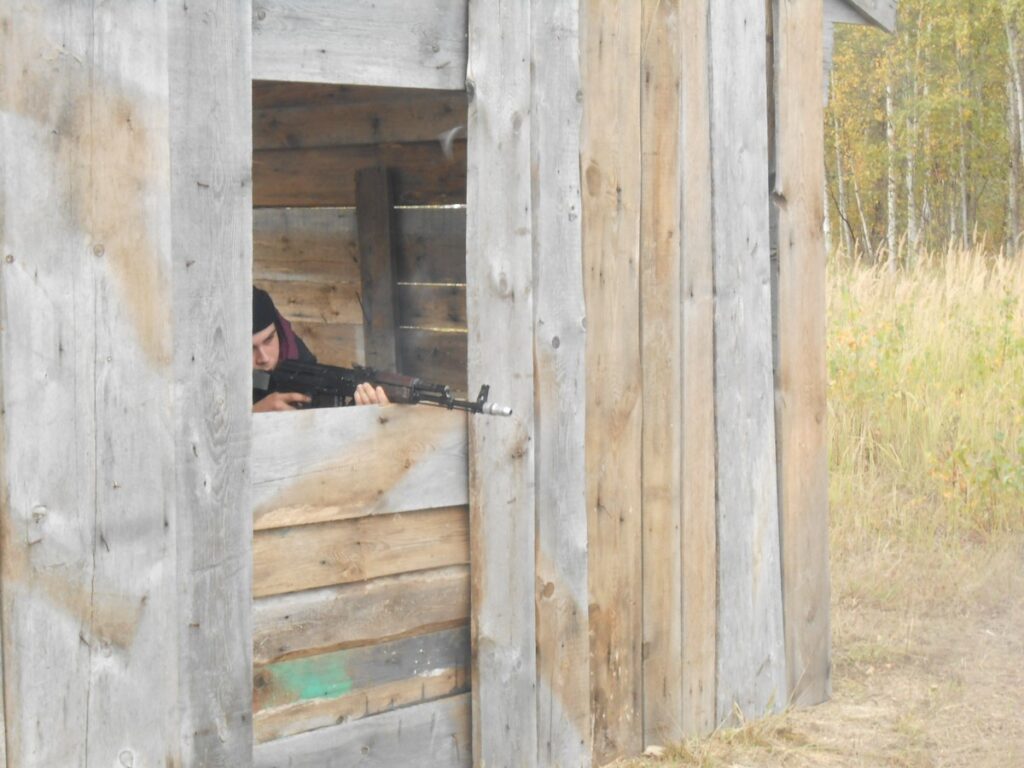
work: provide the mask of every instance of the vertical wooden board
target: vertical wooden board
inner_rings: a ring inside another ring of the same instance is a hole
[[[590,766],[592,746],[590,716],[586,476],[585,472],[586,328],[583,283],[579,142],[582,113],[580,94],[579,4],[576,0],[560,3],[534,0],[531,7],[533,84],[532,151],[535,182],[533,186],[534,312],[534,355],[536,363],[537,536],[538,764],[546,766]]]
[[[469,0],[468,87],[471,93],[468,117],[467,234],[467,294],[469,390],[490,383],[494,399],[506,402],[514,409],[511,419],[475,419],[470,426],[470,501],[474,663],[472,681],[474,763],[492,767],[536,765],[537,729],[535,602],[535,517],[534,398],[531,197],[530,13],[527,2],[497,4],[483,0]]]
[[[413,4],[403,0],[351,0],[342,4],[332,0],[255,0],[253,11],[253,76],[258,79],[462,90],[466,81],[466,0],[422,0]]]
[[[258,768],[389,768],[414,765],[418,768],[466,768],[473,764],[470,742],[470,708],[469,693],[401,709],[354,722],[322,729],[261,744],[255,750],[254,765]]]
[[[682,420],[680,277],[680,57],[679,0],[644,0],[643,29],[641,116],[642,133],[641,274],[643,389],[643,644],[644,744],[662,744],[682,737],[682,648],[681,495],[680,481]]]
[[[7,503],[3,534],[5,678],[9,761],[19,766],[178,761],[174,464],[172,413],[170,213],[168,157],[168,50],[166,9],[150,5],[119,7],[20,2],[5,15],[3,48],[4,258],[3,378]]]
[[[825,245],[822,226],[824,175],[823,109],[821,101],[822,73],[817,64],[818,31],[822,26],[822,3],[818,0],[797,4],[784,2],[779,5],[776,45],[777,150],[776,193],[779,229],[779,366],[777,403],[783,590],[788,683],[792,703],[813,704],[827,699],[830,693],[830,628],[829,611],[827,410]]]
[[[177,638],[180,669],[182,763],[195,766],[244,766],[252,761],[251,592],[252,565],[250,448],[251,442],[251,363],[247,354],[251,333],[252,220],[251,151],[251,12],[249,0],[194,0],[166,8],[171,30],[170,78],[172,231],[175,340],[174,356],[176,420],[175,424],[178,573]]]
[[[589,547],[591,686],[595,765],[642,750],[642,452],[642,425],[639,258],[641,182],[641,5],[637,3],[609,3],[590,0],[582,4],[581,25],[584,108],[581,160],[583,184],[582,234],[587,324],[586,351],[586,459]]]
[[[396,302],[394,241],[392,219],[392,191],[387,169],[379,166],[360,170],[356,175],[356,209],[357,227],[360,250],[361,285],[360,303],[363,317],[366,364],[375,368],[394,371],[400,369],[396,336],[396,329],[398,325],[398,310]]]
[[[682,4],[681,113],[682,151],[681,211],[682,287],[682,433],[681,438],[682,570],[682,728],[687,735],[707,734],[717,726],[716,696],[717,574],[713,260],[712,255],[712,204],[708,42],[707,29],[708,0],[695,0]]]
[[[712,3],[709,8],[710,82],[715,310],[715,385],[719,559],[718,576],[717,710],[719,721],[730,719],[735,707],[751,717],[786,705],[785,655],[782,618],[772,361],[769,244],[764,0],[737,0],[729,4]]]

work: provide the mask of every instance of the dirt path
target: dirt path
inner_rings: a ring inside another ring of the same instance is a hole
[[[1024,768],[1024,552],[1020,549],[979,555],[980,564],[954,574],[934,563],[905,564],[889,583],[887,574],[875,574],[871,582],[863,580],[871,568],[864,564],[860,579],[847,572],[833,612],[834,660],[833,699],[824,705],[783,715],[671,751],[661,760],[625,761],[621,765],[635,768],[661,766],[701,766],[707,768],[815,767],[986,768]]]

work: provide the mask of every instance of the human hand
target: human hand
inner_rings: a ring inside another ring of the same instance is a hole
[[[311,397],[300,393],[293,393],[275,392],[268,395],[254,404],[253,409],[253,413],[264,412],[296,410],[297,404],[307,404],[311,402]]]
[[[357,386],[354,396],[354,401],[356,405],[388,405],[390,402],[384,390],[380,385],[375,388],[370,384],[365,382]]]

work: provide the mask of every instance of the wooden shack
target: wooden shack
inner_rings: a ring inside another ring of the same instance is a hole
[[[421,0],[190,0],[180,3],[6,1],[0,4],[0,574],[3,692],[0,766],[593,766],[732,721],[828,698],[830,676],[824,313],[822,66],[833,22],[893,23],[894,0]],[[251,415],[251,284],[267,288],[323,362],[393,367],[473,393],[484,383],[515,411],[509,420],[406,405]]]

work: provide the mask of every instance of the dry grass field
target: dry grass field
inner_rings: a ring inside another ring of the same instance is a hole
[[[667,745],[657,758],[618,762],[617,767],[696,766],[707,768],[852,766],[1024,768],[1024,263],[975,251],[922,258],[913,271],[896,273],[837,260],[829,266],[829,358],[834,671],[832,701],[817,707],[783,714],[682,745]]]

